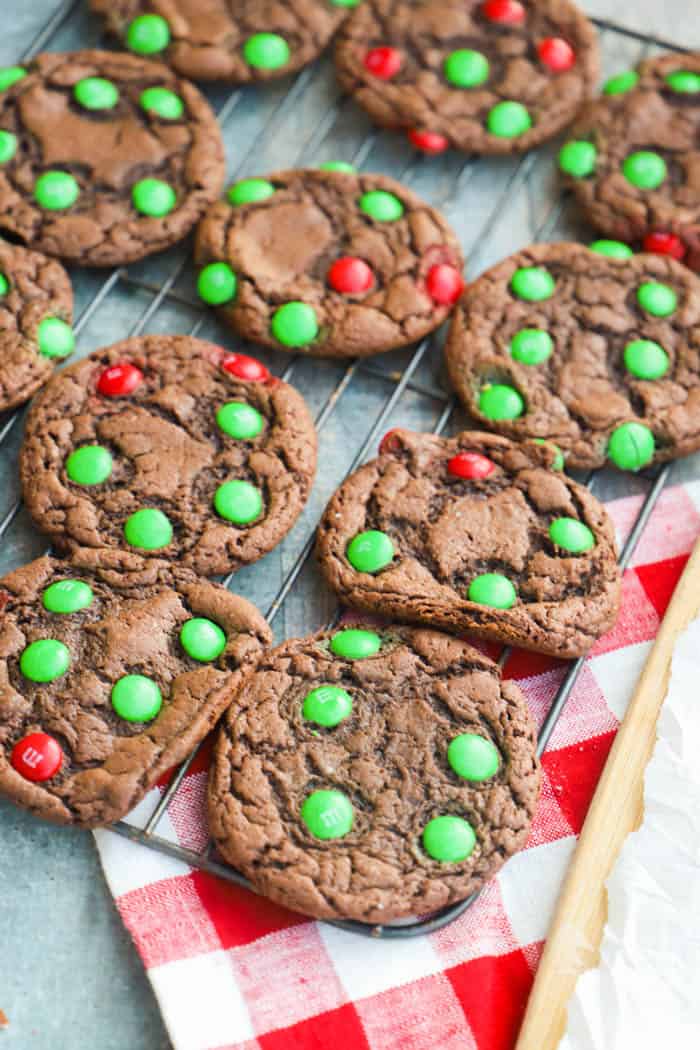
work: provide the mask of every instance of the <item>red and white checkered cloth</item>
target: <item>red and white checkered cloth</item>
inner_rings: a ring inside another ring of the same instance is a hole
[[[145,965],[176,1050],[512,1050],[558,892],[598,778],[669,599],[700,528],[700,482],[664,492],[624,580],[623,605],[617,626],[595,646],[555,731],[543,761],[544,773],[541,799],[529,841],[459,920],[435,934],[401,942],[374,941],[298,916],[248,892],[106,831],[96,833],[104,869],[118,908]],[[186,847],[201,849],[207,840],[205,816],[206,757],[198,757],[158,831]],[[518,680],[538,721],[542,719],[565,672],[565,663],[519,651],[512,654],[504,674]],[[641,500],[635,497],[609,504],[621,541],[631,526]],[[152,810],[160,794],[155,789],[134,814],[140,819]]]

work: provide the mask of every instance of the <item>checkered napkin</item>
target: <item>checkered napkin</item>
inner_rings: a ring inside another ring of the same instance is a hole
[[[616,628],[596,644],[560,719],[543,760],[544,776],[539,806],[527,847],[510,861],[460,919],[438,933],[405,941],[374,941],[301,917],[237,887],[103,830],[96,837],[109,886],[146,968],[176,1050],[512,1050],[557,895],[598,778],[669,599],[700,528],[700,482],[664,492],[624,579],[622,611]],[[205,799],[207,755],[196,759],[158,832],[185,847],[200,850],[206,845]],[[516,650],[506,665],[505,676],[518,680],[537,719],[541,721],[566,670],[565,663]],[[635,497],[608,504],[622,541],[630,528],[641,501]],[[156,788],[131,818],[142,821],[156,804],[160,793]]]

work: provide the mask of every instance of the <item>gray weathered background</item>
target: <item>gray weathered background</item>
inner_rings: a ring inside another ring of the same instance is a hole
[[[43,826],[6,804],[0,802],[0,1007],[10,1016],[11,1028],[0,1036],[1,1050],[164,1050],[170,1046],[141,966],[108,896],[90,835]],[[587,237],[569,205],[559,209],[552,160],[557,145],[546,147],[525,159],[485,161],[465,167],[459,155],[417,162],[398,137],[379,135],[360,159],[366,168],[398,175],[448,213],[469,256],[470,275],[535,238]],[[437,347],[429,349],[413,375],[414,382],[383,421],[379,417],[397,378],[411,359],[410,351],[388,355],[355,374],[322,430],[320,475],[308,510],[280,549],[236,577],[236,587],[266,611],[309,536],[326,499],[363,449],[364,437],[375,422],[380,433],[396,423],[427,430],[436,424],[444,404],[436,396],[444,385]],[[230,172],[238,177],[295,164],[353,158],[370,130],[364,117],[347,104],[333,112],[338,97],[327,62],[303,75],[294,97],[284,104],[288,83],[243,93],[223,124]],[[202,316],[186,304],[192,297],[192,272],[187,266],[167,299],[153,301],[154,289],[176,270],[186,248],[179,248],[129,270],[135,283],[120,282],[84,315],[78,343],[79,355],[124,336],[139,324],[144,331],[189,332]],[[606,0],[589,0],[581,4],[589,14],[686,46],[700,46],[700,6],[696,0],[619,0],[612,10]],[[0,66],[17,62],[50,16],[67,6],[64,0],[3,0]],[[319,626],[334,605],[309,563],[273,624],[278,637]],[[317,416],[345,372],[340,364],[299,361],[291,379],[303,391]],[[19,510],[1,535],[0,572],[40,554],[46,546]],[[100,27],[78,4],[72,17],[43,45],[57,51],[99,43]],[[6,521],[17,501],[16,453],[21,433],[21,419],[0,449],[0,522]],[[602,35],[606,75],[630,66],[648,49],[636,39],[608,31]],[[78,317],[100,290],[108,273],[74,273]],[[608,497],[644,487],[640,479],[616,479],[603,477],[597,490]],[[226,343],[231,338],[207,317],[198,333]],[[260,354],[279,373],[290,363],[282,354]],[[676,479],[700,471],[697,457],[676,468]],[[216,88],[208,93],[219,111],[229,93]],[[261,139],[256,136],[271,117],[269,129]]]

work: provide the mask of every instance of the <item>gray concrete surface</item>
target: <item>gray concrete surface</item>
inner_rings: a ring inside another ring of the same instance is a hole
[[[0,1050],[166,1050],[170,1045],[139,962],[106,890],[90,835],[43,826],[0,801],[0,1007],[10,1016],[11,1028],[0,1036]],[[546,147],[520,164],[511,158],[481,163],[462,174],[463,158],[452,156],[416,162],[396,136],[379,136],[363,161],[366,168],[397,174],[447,213],[467,250],[471,275],[539,235],[549,239],[589,236],[570,207],[558,209],[552,163],[555,146]],[[264,92],[245,91],[224,127],[230,170],[240,176],[302,162],[312,164],[332,158],[351,159],[369,129],[364,117],[350,106],[341,107],[320,138],[313,138],[337,92],[327,63],[310,72],[292,106],[276,111],[289,85],[270,85]],[[365,432],[378,419],[395,381],[410,360],[409,351],[374,360],[375,373],[359,372],[329,418],[322,434],[319,477],[306,514],[278,550],[236,577],[236,588],[265,610],[307,539],[326,500],[361,449]],[[685,0],[617,0],[613,20],[691,46],[700,46],[700,17]],[[80,333],[78,355],[126,335],[151,304],[151,292],[120,285],[103,300]],[[16,63],[50,15],[65,6],[65,0],[3,0],[0,65]],[[333,602],[309,564],[273,624],[278,637],[318,627],[333,609]],[[305,361],[295,364],[293,379],[317,414],[344,373],[341,365]],[[425,430],[434,426],[443,405],[420,390],[409,390],[382,422],[381,431],[398,424]],[[42,553],[45,545],[21,511],[6,531],[0,550],[0,573]],[[79,3],[68,21],[46,43],[53,51],[98,43],[99,27]],[[0,449],[0,523],[17,500],[16,455],[22,428],[19,424]],[[170,299],[145,321],[145,331],[189,332],[199,317],[190,308]],[[630,38],[605,33],[603,43],[606,75],[630,66],[642,55],[642,44]],[[177,248],[130,271],[157,284],[175,269],[184,249]],[[72,272],[79,314],[103,284],[105,274]],[[428,352],[413,376],[424,389],[444,385],[439,353]],[[644,481],[602,474],[596,490],[606,498],[644,488]],[[199,333],[230,344],[230,337],[209,318]],[[676,479],[700,474],[700,456],[676,467]],[[264,352],[259,355],[279,373],[290,362],[284,355]],[[597,16],[610,10],[609,0],[588,0],[582,6]],[[191,298],[194,277],[188,267],[175,288]],[[218,109],[228,96],[224,88],[208,92]],[[270,115],[273,121],[263,140],[255,138]],[[479,236],[486,221],[488,237]],[[461,191],[450,201],[456,184]]]

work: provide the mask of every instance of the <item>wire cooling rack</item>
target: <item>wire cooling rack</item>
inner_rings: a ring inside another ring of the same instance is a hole
[[[383,171],[408,184],[446,214],[462,241],[471,275],[533,240],[587,239],[591,233],[581,228],[552,179],[556,143],[521,157],[490,159],[448,155],[430,160],[414,153],[399,136],[377,132],[336,86],[328,58],[292,79],[260,89],[205,89],[221,125],[229,159],[229,180],[295,166],[314,166],[325,160],[342,159],[368,170]],[[261,607],[279,637],[307,633],[334,619],[334,605],[312,563],[314,530],[320,511],[343,477],[372,455],[381,434],[393,424],[439,433],[462,430],[469,424],[444,384],[441,365],[441,332],[412,349],[347,363],[324,362],[243,346],[303,392],[313,411],[320,438],[320,466],[315,490],[299,523],[279,548],[258,564],[235,574],[235,589]],[[131,267],[107,271],[75,271],[77,357],[117,339],[149,332],[188,333],[233,346],[233,341],[196,298],[189,241],[166,253]],[[16,464],[23,413],[19,410],[0,422],[0,572],[42,554],[45,545],[25,517],[18,491]],[[211,843],[202,851],[182,846],[158,832],[195,755],[180,766],[146,822],[122,821],[112,831],[238,885],[249,886],[240,874],[218,860]],[[639,513],[621,553],[620,566],[627,566],[668,478],[700,475],[700,456],[635,478],[599,471],[581,478],[602,500],[644,491]],[[66,50],[107,44],[81,0],[69,0],[59,8],[34,41],[24,60],[44,49]],[[626,68],[656,49],[673,50],[674,44],[598,19],[605,75]],[[404,938],[433,931],[454,920],[474,902],[474,896],[423,920],[384,926],[342,921],[334,924],[372,937]],[[543,752],[585,662],[581,658],[570,665],[538,734],[538,751]]]

